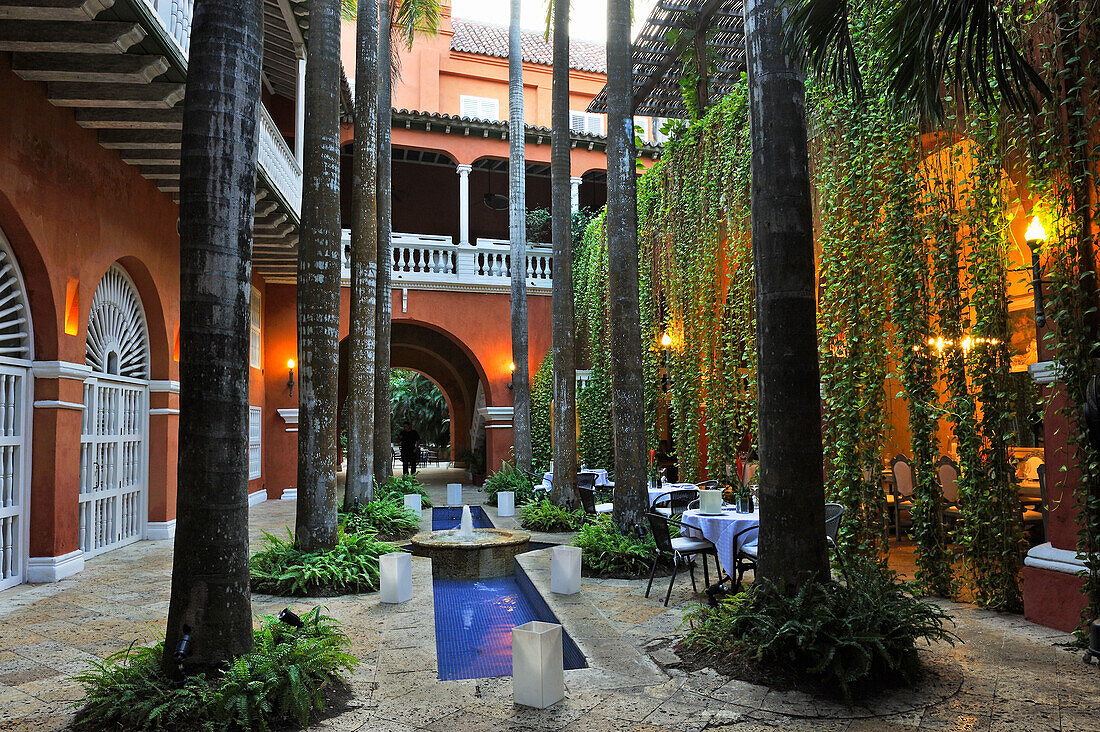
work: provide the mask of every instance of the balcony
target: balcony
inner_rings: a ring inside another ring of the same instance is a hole
[[[392,236],[392,287],[470,291],[506,291],[510,289],[511,263],[510,247],[507,241],[481,238],[471,245],[455,244],[451,236],[402,233],[395,232]],[[527,287],[537,294],[548,294],[552,284],[552,256],[549,244],[537,244],[528,247],[526,262]],[[342,240],[343,246],[342,277],[345,281],[350,279],[350,230],[344,230]]]
[[[296,222],[300,221],[301,211],[303,177],[302,170],[266,108],[261,103],[258,130],[258,168],[272,185],[275,194],[281,198]]]

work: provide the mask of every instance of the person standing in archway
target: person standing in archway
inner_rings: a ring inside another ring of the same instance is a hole
[[[398,438],[404,475],[414,475],[417,471],[421,445],[419,433],[411,427],[411,423],[407,419],[403,424]]]

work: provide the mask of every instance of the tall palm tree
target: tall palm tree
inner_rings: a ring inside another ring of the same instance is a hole
[[[646,434],[643,386],[643,362],[640,318],[636,175],[633,116],[633,91],[631,45],[631,0],[609,0],[607,7],[608,202],[606,222],[609,268],[611,366],[615,460],[614,520],[620,531],[628,532],[645,523],[644,514],[648,506]]]
[[[309,7],[310,42],[307,49],[302,214],[297,273],[297,305],[299,364],[299,421],[295,544],[306,552],[333,548],[337,540],[337,504],[336,479],[340,262],[339,127],[341,66],[339,53],[341,0],[311,0]]]
[[[377,212],[378,219],[377,290],[375,327],[377,346],[375,364],[375,388],[374,473],[376,481],[381,482],[388,477],[391,465],[390,364],[390,347],[392,307],[391,279],[392,271],[392,187],[391,150],[392,84],[400,69],[393,37],[409,49],[417,33],[434,34],[438,29],[441,0],[402,0],[396,4],[391,0],[381,0],[379,10],[379,79],[377,101],[378,129],[378,179]]]
[[[809,580],[827,580],[829,571],[824,532],[824,499],[816,317],[815,272],[803,76],[783,50],[782,0],[746,0],[744,26],[748,74],[751,151],[751,230],[756,278],[758,375],[759,477],[761,510],[759,576],[786,592]]]
[[[513,441],[516,466],[524,470],[530,470],[532,454],[528,341],[528,317],[526,283],[526,258],[525,135],[523,88],[523,67],[520,20],[521,0],[511,0],[511,12],[509,32],[509,185],[511,264],[511,311],[513,409]]]
[[[262,53],[262,2],[258,0],[199,0],[195,3],[181,145],[180,234],[181,283],[180,304],[180,407],[176,541],[180,550],[173,555],[172,585],[163,664],[173,674],[178,668],[175,652],[182,635],[191,635],[193,653],[184,661],[189,671],[209,671],[250,650],[253,644],[248,556],[248,365],[253,201],[257,160],[257,123]]]
[[[377,152],[378,34],[378,7],[374,0],[357,4],[357,19],[354,123],[355,135],[353,158],[351,230],[351,282],[348,379],[349,407],[347,420],[348,464],[345,486],[344,507],[349,510],[358,502],[373,500],[373,486],[375,410],[375,372],[378,227],[377,210]]]
[[[577,496],[576,411],[576,393],[574,326],[574,303],[571,228],[569,80],[569,0],[557,0],[552,4],[553,30],[553,57],[551,103],[551,218],[554,276],[552,284],[553,418],[553,479],[552,499],[559,504]]]

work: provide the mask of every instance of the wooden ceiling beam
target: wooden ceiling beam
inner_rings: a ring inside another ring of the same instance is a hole
[[[146,34],[138,23],[109,21],[91,22],[61,22],[34,20],[11,20],[0,23],[0,51],[19,52],[76,53],[86,54],[123,53],[144,39]]]
[[[154,82],[143,84],[90,84],[59,82],[50,82],[47,86],[47,98],[56,106],[64,107],[129,108],[167,109],[176,105],[184,96],[184,84],[172,82]]]
[[[181,130],[183,114],[182,104],[169,109],[121,108],[79,108],[74,111],[77,123],[83,127],[93,129],[168,129]]]
[[[113,6],[115,0],[5,0],[0,6],[0,20],[86,21],[92,19],[102,11]]]
[[[147,83],[166,72],[169,67],[167,60],[161,55],[111,54],[16,53],[12,59],[12,69],[21,78],[31,81],[97,83]]]

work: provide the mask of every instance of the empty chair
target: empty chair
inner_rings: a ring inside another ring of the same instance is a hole
[[[716,547],[712,542],[701,538],[671,537],[669,523],[682,527],[679,521],[650,511],[647,515],[658,552],[653,563],[645,596],[649,597],[656,568],[662,555],[672,556],[674,567],[664,602],[667,608],[671,592],[682,561],[688,568],[692,583],[693,591],[698,592],[694,575],[694,567],[693,560],[696,555],[702,556],[705,587],[710,585],[706,558],[708,554],[714,556],[716,567],[719,567]]]
[[[687,489],[670,491],[659,495],[652,501],[652,506],[655,511],[665,516],[672,516],[681,514],[697,500],[698,496],[697,491]]]
[[[587,471],[582,471],[577,473],[577,479],[578,487],[586,487],[593,490],[595,489],[596,482],[600,476],[596,473]]]
[[[1037,507],[1033,508],[1024,507],[1022,518],[1024,524],[1033,526],[1041,523],[1043,531],[1043,540],[1047,541],[1047,506],[1046,475],[1045,464],[1040,463],[1037,468],[1036,474],[1039,485],[1040,495],[1041,499]]]
[[[887,504],[894,513],[895,529],[895,536],[900,539],[900,514],[902,510],[909,511],[913,505],[912,499],[914,486],[912,465],[906,456],[898,454],[890,463],[894,481],[893,492],[887,495]]]
[[[836,539],[841,521],[846,509],[843,505],[836,503],[825,503],[825,531],[827,542],[830,547],[835,548],[836,544]]]
[[[706,480],[708,481],[703,481],[697,484],[697,487],[701,489],[717,489],[719,485],[718,480]]]
[[[584,513],[591,515],[596,515],[604,513],[610,513],[613,509],[613,503],[596,503],[595,491],[592,487],[582,486],[578,486],[578,492],[580,496]]]
[[[937,464],[937,475],[944,501],[943,517],[952,521],[957,520],[961,514],[959,510],[959,496],[958,481],[960,473],[958,466],[951,458],[945,455],[941,457]]]

